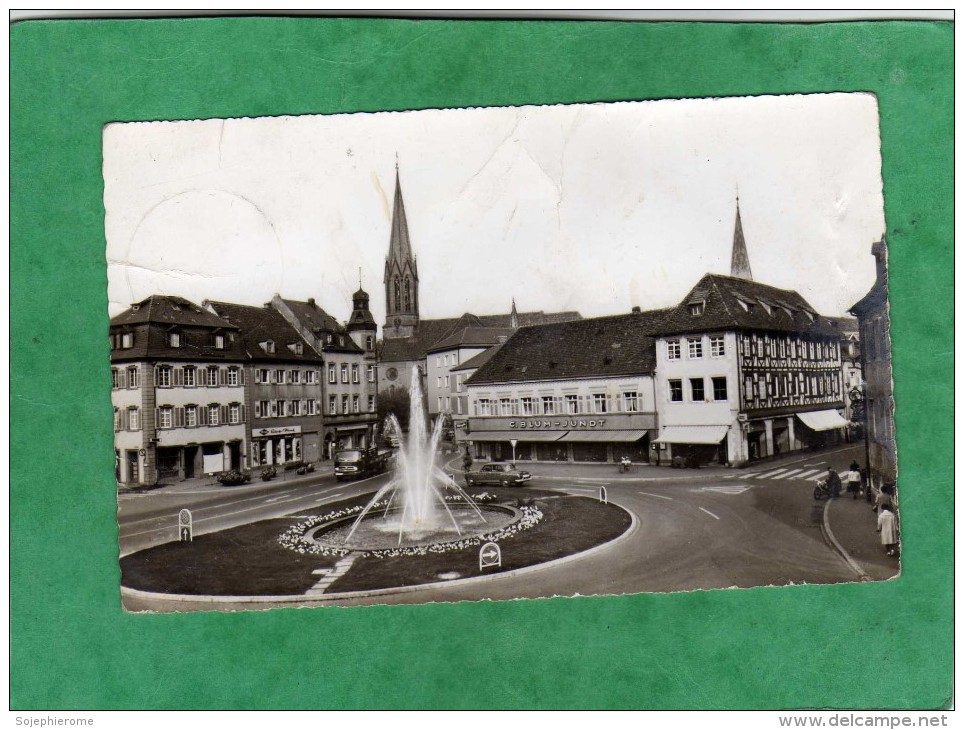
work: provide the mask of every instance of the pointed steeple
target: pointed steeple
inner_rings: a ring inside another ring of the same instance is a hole
[[[510,327],[514,329],[519,327],[518,320],[518,314],[514,297],[512,299],[512,304],[510,316]]]
[[[386,322],[383,332],[386,339],[412,336],[419,321],[419,307],[417,263],[412,252],[397,162],[396,159],[396,183],[388,254],[385,263],[384,281],[386,300]]]
[[[738,195],[736,201],[736,217],[731,260],[731,276],[749,280],[753,280],[750,264],[745,242],[741,219]]]

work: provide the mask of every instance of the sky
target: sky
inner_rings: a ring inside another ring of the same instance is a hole
[[[295,300],[312,297],[339,321],[347,320],[359,281],[369,294],[376,322],[385,322],[384,269],[397,164],[419,276],[421,317],[507,313],[514,298],[520,311],[577,310],[587,317],[674,305],[707,272],[729,274],[737,195],[754,280],[799,292],[822,314],[843,315],[874,283],[874,263],[869,247],[885,233],[877,102],[869,94],[826,94],[162,122],[116,123],[104,128],[104,163],[109,312],[112,316],[154,293],[262,305],[276,293]]]

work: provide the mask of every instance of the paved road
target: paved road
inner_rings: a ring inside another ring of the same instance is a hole
[[[326,600],[333,604],[416,603],[435,601],[660,592],[737,587],[852,581],[865,577],[828,542],[822,530],[825,503],[812,501],[813,483],[824,474],[828,465],[842,471],[861,450],[858,445],[820,454],[790,456],[766,469],[748,470],[646,471],[626,475],[597,470],[589,476],[568,476],[533,464],[533,485],[575,495],[597,498],[600,486],[606,485],[609,500],[633,513],[638,524],[630,535],[595,553],[523,573],[499,575],[480,582],[445,585],[389,596]],[[262,519],[296,513],[377,489],[388,479],[387,475],[356,482],[338,483],[329,475],[288,483],[257,484],[229,490],[217,488],[188,493],[151,494],[123,499],[120,507],[121,543],[123,554],[176,538],[176,512],[185,505],[192,508],[197,533],[211,532]],[[889,577],[897,566],[882,560],[865,571],[872,578]],[[508,539],[502,550],[512,550]]]

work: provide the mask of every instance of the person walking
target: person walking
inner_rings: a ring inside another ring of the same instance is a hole
[[[854,501],[858,498],[861,486],[861,477],[859,465],[855,462],[851,464],[849,472],[847,474],[847,492],[852,494]]]
[[[892,556],[896,555],[897,545],[898,540],[897,533],[896,516],[892,510],[892,506],[887,503],[880,505],[880,510],[878,515],[877,530],[881,536],[881,542],[886,551],[888,556]]]
[[[826,485],[831,497],[839,497],[840,495],[842,484],[839,475],[834,471],[832,467],[828,467],[828,472],[826,481]]]

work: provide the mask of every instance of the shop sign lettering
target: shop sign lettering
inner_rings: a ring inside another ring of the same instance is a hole
[[[584,428],[588,429],[597,428],[603,428],[607,419],[566,419],[552,420],[531,419],[527,420],[512,420],[507,423],[510,429],[526,430],[541,429],[575,429]]]

